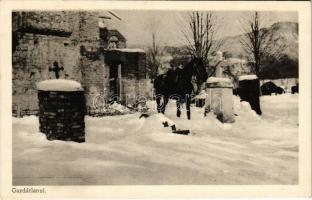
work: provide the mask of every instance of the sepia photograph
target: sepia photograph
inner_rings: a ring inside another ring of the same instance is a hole
[[[302,27],[298,10],[229,9],[225,10],[210,9],[208,5],[203,9],[117,9],[61,9],[56,10],[36,9],[11,9],[10,14],[10,29],[11,57],[10,85],[12,128],[11,163],[12,173],[11,177],[12,193],[46,193],[46,189],[38,186],[120,186],[229,185],[254,185],[297,185],[301,184],[300,173],[300,128],[303,122],[299,114],[299,97],[307,88],[299,75],[301,68],[311,67],[302,64],[299,48],[300,37],[312,37],[298,34]]]

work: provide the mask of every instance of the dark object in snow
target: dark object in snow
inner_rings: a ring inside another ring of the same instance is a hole
[[[291,92],[292,94],[299,93],[299,84],[295,84],[297,85],[291,87]]]
[[[165,126],[163,127],[169,127],[170,125],[172,133],[186,135],[187,135],[191,132],[188,130],[183,130],[177,129],[175,124],[173,124],[173,122],[169,119],[167,118],[168,121],[164,121],[161,123]]]
[[[143,117],[145,118],[149,117],[149,115],[145,113],[144,113],[140,115],[139,119]]]
[[[85,125],[84,118],[86,111],[84,92],[80,90],[76,91],[60,91],[38,90],[39,108],[39,125],[40,132],[44,133],[48,140],[59,140],[81,142],[85,142]]]
[[[189,130],[176,130],[172,132],[176,134],[188,135],[190,132]]]
[[[263,95],[271,95],[272,93],[279,94],[285,93],[284,89],[280,87],[279,87],[272,82],[270,81],[271,82],[264,83],[261,87],[262,96]]]
[[[195,106],[200,108],[204,107],[205,103],[205,99],[203,98],[196,98],[195,101]]]
[[[164,125],[164,127],[168,127],[169,126],[167,121],[161,123]]]
[[[253,110],[259,115],[263,114],[262,113],[260,106],[260,101],[259,97],[260,93],[260,83],[259,79],[253,79],[247,80],[249,79],[239,80],[239,95],[242,101],[246,101],[249,102],[250,105]]]
[[[233,88],[233,95],[238,96],[239,94],[239,88]]]
[[[202,83],[205,82],[208,76],[203,62],[201,59],[194,57],[187,65],[182,68],[177,68],[176,70],[170,69],[166,74],[158,75],[154,81],[154,85],[156,97],[157,109],[159,113],[164,113],[167,104],[170,98],[176,100],[177,104],[177,117],[180,117],[181,113],[180,108],[182,103],[186,103],[186,107],[187,117],[189,120],[191,117],[190,105],[191,103],[191,95],[194,90],[192,82],[192,77],[195,76],[198,83]],[[163,103],[161,105],[161,99],[163,99]]]

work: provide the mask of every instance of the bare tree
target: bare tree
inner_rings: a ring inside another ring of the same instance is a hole
[[[219,20],[216,15],[212,12],[200,12],[196,11],[188,14],[186,18],[186,27],[182,31],[187,44],[186,47],[188,54],[197,58],[201,58],[207,70],[208,76],[209,77],[215,73],[216,67],[221,62],[214,63],[213,67],[210,65],[209,58],[212,52],[216,52],[221,46],[223,42],[215,38],[217,34],[219,26],[218,22]]]
[[[147,63],[149,67],[150,73],[150,77],[153,79],[155,79],[158,73],[158,69],[160,65],[160,58],[159,60],[160,53],[160,49],[158,45],[156,44],[155,33],[152,33],[152,43],[151,47],[148,48],[147,55]]]
[[[285,49],[286,45],[284,44],[276,44],[277,39],[273,40],[269,37],[270,35],[268,29],[263,27],[263,18],[262,21],[258,12],[254,12],[249,19],[245,19],[242,23],[242,28],[245,33],[242,38],[241,36],[240,42],[245,51],[250,58],[253,63],[251,66],[251,71],[259,77],[262,70],[263,62],[267,59],[274,57],[275,59],[279,59],[282,54],[281,52]]]
[[[156,36],[159,35],[159,27],[161,26],[161,22],[157,21],[153,14],[152,14],[148,20],[148,23],[146,27],[147,31],[151,34],[152,38],[152,42],[150,46],[148,48],[146,54],[147,52],[147,63],[150,77],[152,80],[155,79],[158,74],[158,68],[159,68],[161,64],[160,62],[161,50],[159,44],[160,43],[159,36],[157,39]]]

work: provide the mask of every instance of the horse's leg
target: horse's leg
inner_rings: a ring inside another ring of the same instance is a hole
[[[157,112],[160,113],[161,111],[161,95],[157,94],[156,97],[157,108]]]
[[[181,113],[181,112],[180,108],[181,104],[179,100],[176,101],[177,111],[177,117],[180,117]]]
[[[165,114],[163,113],[165,113],[165,109],[168,102],[168,97],[166,96],[162,96],[164,97],[163,101],[164,99],[163,104],[161,108],[161,113]]]
[[[191,117],[190,105],[191,101],[191,98],[189,94],[186,94],[186,103],[185,101],[186,105],[187,117],[189,121]]]

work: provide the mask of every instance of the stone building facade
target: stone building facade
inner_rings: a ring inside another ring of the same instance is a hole
[[[12,70],[13,114],[21,113],[24,114],[36,114],[38,111],[38,104],[36,87],[36,83],[43,80],[57,78],[76,80],[81,83],[85,90],[87,108],[89,113],[98,112],[94,106],[94,99],[100,95],[106,99],[113,95],[118,96],[122,103],[126,103],[126,98],[130,95],[134,96],[143,95],[149,99],[152,95],[149,77],[147,76],[145,51],[126,48],[126,40],[122,34],[116,29],[111,29],[108,24],[114,23],[115,18],[107,12],[65,11],[51,12],[12,12]],[[135,103],[135,99],[127,103]]]

